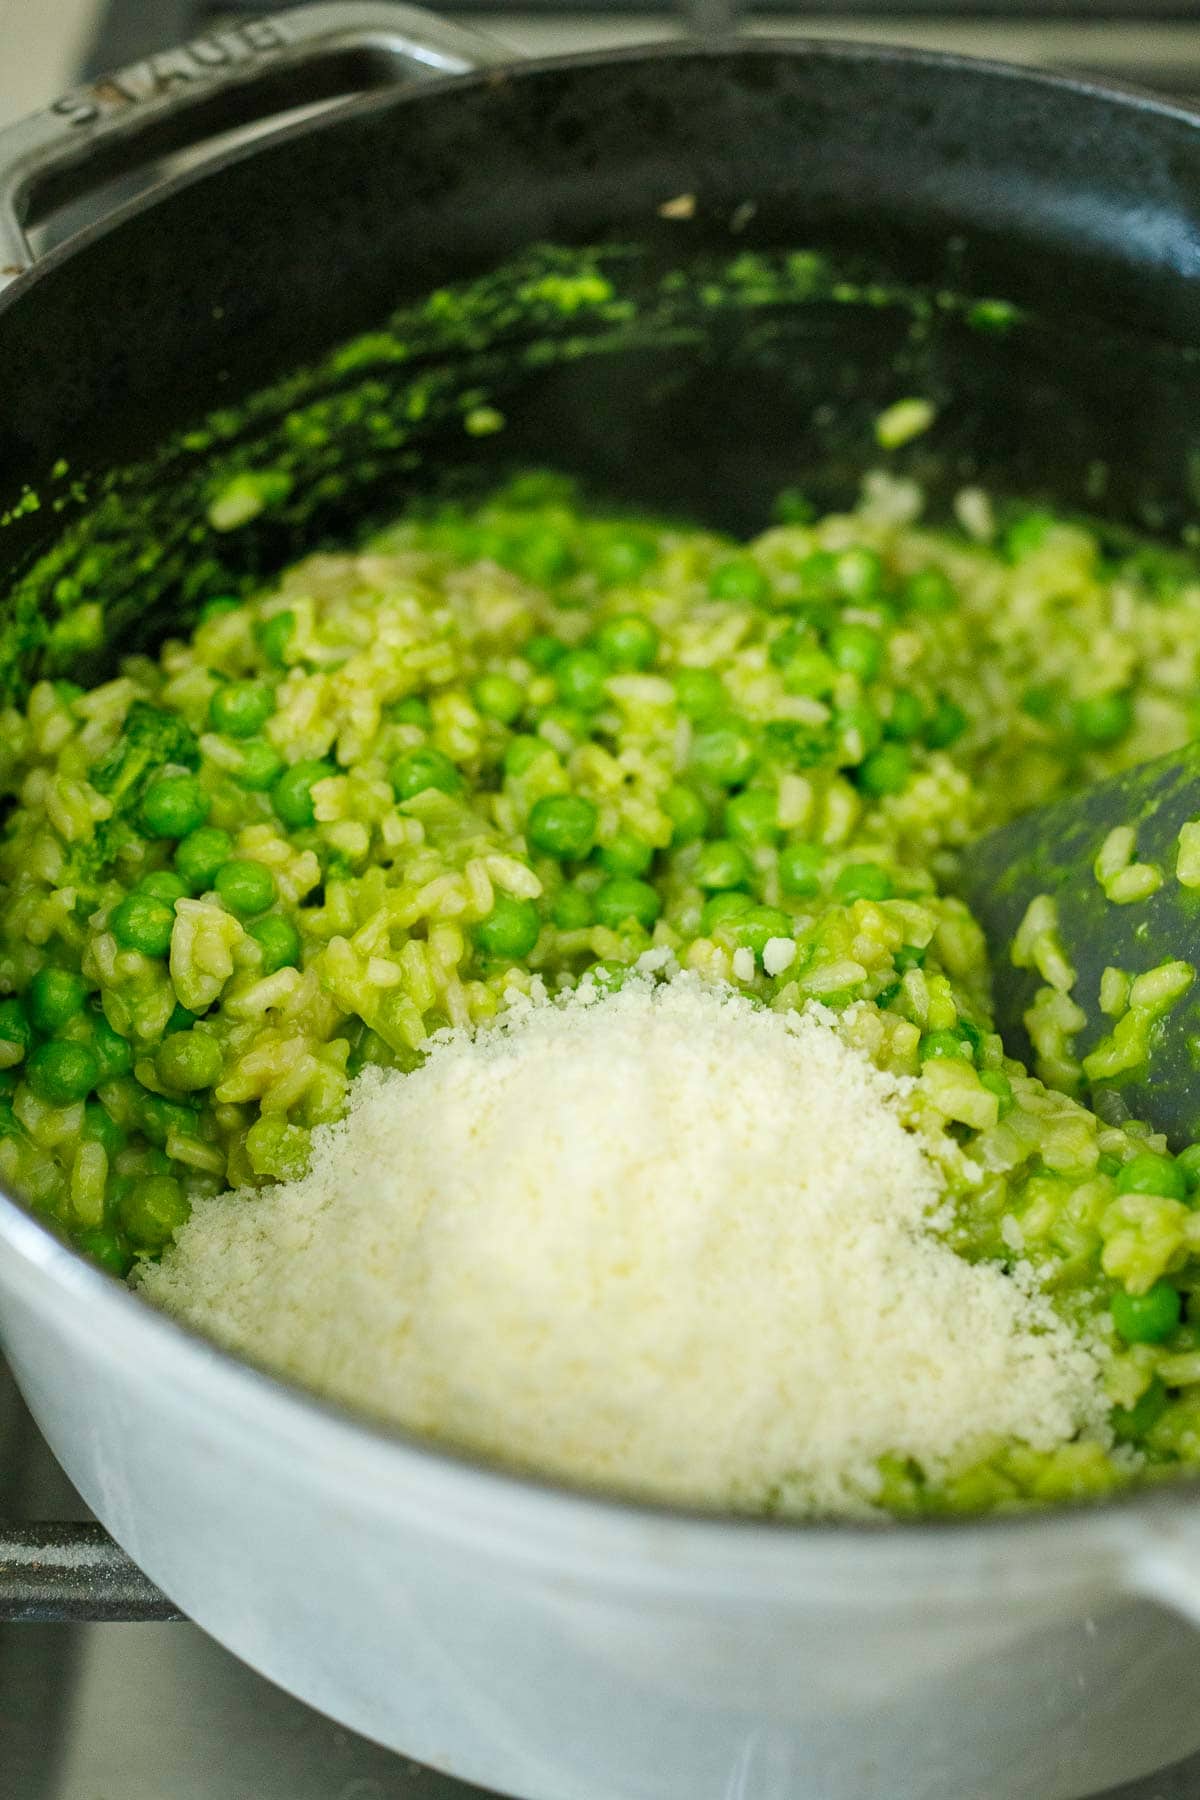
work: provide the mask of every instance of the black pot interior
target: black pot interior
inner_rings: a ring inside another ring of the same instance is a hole
[[[1101,516],[1115,541],[1130,532],[1187,543],[1200,480],[1200,124],[1174,109],[1006,71],[883,50],[753,46],[575,60],[367,100],[240,155],[64,247],[0,303],[1,666],[11,690],[40,670],[96,671],[118,643],[152,641],[211,593],[242,590],[311,545],[353,535],[422,494],[490,484],[514,467],[549,466],[576,474],[593,494],[744,533],[765,525],[777,491],[797,485],[820,507],[847,503],[872,465],[919,477],[937,509],[964,482]],[[885,456],[872,435],[877,412],[908,394],[933,400],[938,422],[913,445]],[[259,509],[234,529],[215,529],[207,509],[233,480],[249,476]]]

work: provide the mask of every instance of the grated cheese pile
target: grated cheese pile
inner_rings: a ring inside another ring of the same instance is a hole
[[[869,1511],[882,1453],[913,1457],[931,1472],[986,1439],[1016,1439],[1049,1449],[1102,1417],[1098,1361],[1031,1286],[991,1265],[968,1265],[933,1230],[942,1194],[933,1166],[899,1116],[906,1089],[845,1044],[825,1011],[778,1015],[687,974],[657,986],[643,977],[604,997],[588,984],[558,1002],[520,1003],[487,1033],[444,1032],[416,1073],[364,1071],[343,1122],[316,1133],[310,1173],[272,1190],[203,1200],[159,1266],[147,1266],[141,1287],[154,1301],[263,1363],[358,1407],[515,1466],[680,1501],[812,1513]]]

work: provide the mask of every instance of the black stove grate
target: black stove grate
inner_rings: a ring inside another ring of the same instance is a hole
[[[0,1523],[0,1622],[116,1622],[177,1620],[184,1617],[96,1523]]]

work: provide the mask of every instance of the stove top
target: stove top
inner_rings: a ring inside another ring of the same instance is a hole
[[[414,1764],[342,1729],[257,1676],[188,1623],[0,1624],[0,1800],[340,1800],[486,1800],[481,1791]],[[1100,74],[1200,98],[1200,0],[1171,4],[1153,0],[805,0],[759,0],[743,20],[743,29],[891,39]],[[536,54],[663,38],[682,27],[664,0],[552,0],[443,0],[441,11],[473,16],[517,53]],[[236,16],[265,10],[264,0],[69,0],[70,28],[87,47],[83,71],[62,69],[59,86],[75,73],[114,69]],[[0,1360],[0,1521],[83,1520],[89,1515],[32,1425]],[[1200,1800],[1199,1757],[1102,1800]],[[61,5],[27,0],[42,35]],[[0,0],[6,47],[21,55],[20,34]],[[31,92],[22,103],[32,107],[50,95]]]

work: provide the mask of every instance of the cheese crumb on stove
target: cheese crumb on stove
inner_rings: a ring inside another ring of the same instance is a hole
[[[936,1234],[946,1201],[933,1165],[901,1117],[909,1089],[848,1046],[825,1009],[778,1015],[729,988],[681,975],[659,985],[638,976],[607,996],[585,982],[573,996],[515,1006],[490,1030],[442,1032],[415,1073],[363,1071],[344,1121],[315,1132],[310,1172],[277,1188],[204,1199],[140,1288],[155,1302],[258,1361],[355,1407],[513,1467],[674,1501],[805,1514],[870,1513],[883,1454],[913,1458],[931,1474],[974,1448],[1011,1439],[1050,1449],[1103,1420],[1100,1362],[1035,1289],[1031,1272],[963,1261]]]

